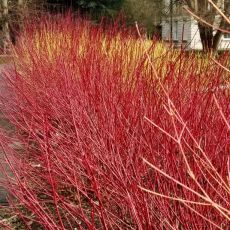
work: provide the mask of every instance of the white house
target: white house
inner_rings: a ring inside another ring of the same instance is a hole
[[[161,23],[162,29],[162,39],[165,41],[171,41],[171,36],[172,38],[173,44],[177,47],[181,47],[181,45],[187,49],[193,49],[200,50],[202,49],[202,45],[199,32],[197,20],[187,13],[186,13],[179,7],[174,5],[173,8],[172,21],[170,14],[169,14],[163,18]],[[230,49],[230,34],[223,34],[221,40],[219,44],[219,50]],[[169,0],[166,0],[166,5],[167,3],[169,8]]]

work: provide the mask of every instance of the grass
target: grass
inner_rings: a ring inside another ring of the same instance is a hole
[[[2,97],[2,110],[15,129],[13,137],[1,131],[0,142],[14,177],[1,182],[11,193],[10,203],[13,211],[28,229],[35,221],[45,229],[184,229],[227,229],[229,218],[229,171],[228,166],[229,152],[229,90],[218,87],[229,79],[228,73],[211,61],[210,56],[203,59],[195,55],[173,50],[158,41],[146,42],[133,31],[115,24],[105,28],[103,24],[96,26],[79,18],[76,22],[70,17],[42,21],[40,25],[28,25],[15,50],[15,69],[8,72],[6,79],[8,94]],[[19,152],[8,145],[14,138],[23,145],[23,151]],[[227,64],[228,56],[224,55],[217,60],[223,65]]]

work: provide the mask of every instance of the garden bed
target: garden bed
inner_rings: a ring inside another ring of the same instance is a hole
[[[7,81],[7,89],[2,106],[4,115],[14,127],[13,137],[22,145],[23,151],[19,152],[9,145],[12,137],[6,134],[1,136],[0,140],[9,158],[9,164],[15,180],[6,186],[12,198],[10,204],[20,220],[26,225],[36,222],[46,229],[145,229],[226,229],[229,218],[229,207],[228,160],[230,151],[229,134],[229,89],[218,90],[218,86],[229,83],[229,74],[219,66],[214,65],[209,56],[203,58],[194,54],[189,55],[181,51],[171,49],[158,41],[147,41],[140,37],[136,36],[136,32],[116,24],[106,27],[102,25],[95,26],[79,18],[76,22],[70,16],[63,19],[50,19],[38,25],[29,25],[15,50],[15,68],[9,71]],[[217,60],[223,65],[228,65],[228,55],[223,55]]]

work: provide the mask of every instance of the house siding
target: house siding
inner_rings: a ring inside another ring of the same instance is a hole
[[[174,43],[176,47],[180,47],[182,43],[186,48],[187,49],[202,50],[202,45],[197,21],[193,19],[194,18],[188,16],[186,17],[180,17],[178,16],[173,18],[173,43]],[[162,39],[165,41],[169,42],[170,40],[170,21],[166,20],[162,20]],[[224,39],[224,37],[222,37],[218,48],[219,50],[223,50],[230,49],[230,39]],[[177,24],[177,30],[176,27],[176,22]],[[177,37],[176,35],[175,33],[177,33]],[[183,37],[183,42],[182,40]]]
[[[189,22],[186,18],[180,17],[174,17],[173,20],[172,30],[173,34],[172,38],[174,43],[179,46],[183,43],[185,44],[189,40],[191,36],[190,21]],[[170,41],[170,22],[166,20],[163,20],[162,23],[162,39],[166,41]]]
[[[161,24],[162,28],[162,39],[165,41],[170,40],[170,26],[169,21],[163,20]]]
[[[197,21],[192,19],[191,17],[190,22],[190,37],[188,41],[189,45],[187,46],[191,49],[201,50],[202,48],[202,44],[201,42],[199,30]]]
[[[187,14],[184,14],[179,11],[178,10],[179,14],[176,13],[178,9],[174,9],[173,24],[172,36],[173,42],[176,46],[180,47],[181,43],[182,44],[188,49],[202,50],[202,45],[197,21],[194,18]],[[162,20],[162,39],[167,42],[170,42],[170,30],[170,17],[166,18]],[[223,50],[230,49],[230,38],[226,39],[222,36],[218,49]],[[165,0],[165,3],[168,8],[171,0]],[[221,6],[223,6],[223,0],[221,0],[217,3]],[[218,16],[216,16],[216,25],[217,27],[219,23],[218,19]]]
[[[218,48],[220,49],[218,50],[229,50],[230,48],[230,39],[224,39],[223,36],[221,40]]]

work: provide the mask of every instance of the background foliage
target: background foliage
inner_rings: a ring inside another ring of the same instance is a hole
[[[74,10],[78,10],[82,13],[85,13],[93,15],[92,16],[97,18],[101,16],[107,16],[114,17],[118,13],[122,6],[124,2],[124,0],[73,0],[69,1],[61,0],[48,0],[48,4],[59,4],[63,6],[68,9],[71,8]]]

